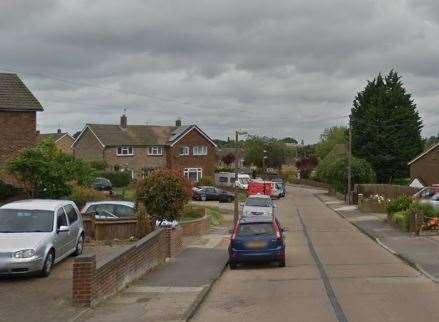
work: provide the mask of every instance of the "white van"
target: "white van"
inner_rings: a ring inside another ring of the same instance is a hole
[[[230,187],[234,186],[235,182],[235,173],[231,172],[218,172],[220,173],[215,173],[215,184],[219,186],[223,186]],[[238,180],[236,184],[238,188],[246,190],[248,186],[248,184],[250,180],[251,179],[249,175],[245,174],[238,174]]]

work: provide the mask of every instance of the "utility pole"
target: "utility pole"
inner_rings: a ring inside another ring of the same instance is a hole
[[[237,130],[236,132],[235,130],[235,158],[234,162],[235,172],[234,193],[234,223],[236,224],[239,218],[238,193],[238,189],[237,185],[238,179],[238,170],[240,153],[239,152],[239,135],[243,135],[247,134],[246,132]]]
[[[348,195],[347,197],[347,201],[349,205],[352,204],[351,192],[352,178],[352,129],[351,114],[349,117],[349,132],[348,151],[348,187],[347,191]]]

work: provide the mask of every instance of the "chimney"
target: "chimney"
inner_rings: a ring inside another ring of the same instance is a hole
[[[127,118],[126,114],[123,114],[120,119],[120,127],[123,129],[127,129]]]
[[[178,127],[179,127],[183,124],[182,123],[181,119],[177,119],[175,122],[175,126]]]
[[[40,130],[36,130],[36,134],[39,135],[40,134]]]
[[[57,133],[60,134],[61,134],[61,130],[62,129],[58,128]]]

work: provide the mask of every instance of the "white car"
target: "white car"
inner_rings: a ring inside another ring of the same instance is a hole
[[[94,213],[96,219],[114,219],[130,217],[136,217],[135,207],[135,203],[127,201],[99,201],[97,202],[87,202],[80,212],[84,215],[89,215]]]
[[[49,276],[52,266],[72,254],[79,255],[83,250],[85,235],[82,218],[76,206],[72,201],[64,200],[35,200],[16,201],[0,206],[0,275],[21,274],[36,272],[43,276]]]
[[[244,204],[242,211],[242,216],[246,216],[269,215],[273,216],[275,211],[276,206],[274,204],[270,196],[259,194],[254,195],[250,195]]]

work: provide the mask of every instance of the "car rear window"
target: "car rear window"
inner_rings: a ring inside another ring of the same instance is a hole
[[[274,234],[273,224],[271,223],[250,223],[246,224],[240,224],[238,235],[240,237],[252,236],[257,235],[270,235]]]
[[[248,198],[245,204],[246,206],[265,207],[270,207],[272,206],[272,202],[271,199],[267,198]]]

